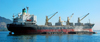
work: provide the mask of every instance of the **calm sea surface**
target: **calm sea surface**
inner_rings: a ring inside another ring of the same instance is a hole
[[[9,31],[0,31],[0,42],[100,42],[100,31],[94,31],[98,33],[96,34],[79,34],[81,35],[77,34],[53,34],[49,35],[45,34],[44,35],[42,34],[28,35],[9,35]]]

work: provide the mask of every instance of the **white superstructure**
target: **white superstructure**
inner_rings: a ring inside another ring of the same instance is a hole
[[[22,11],[22,13],[18,14],[18,17],[13,18],[13,23],[16,24],[24,24],[28,23],[31,24],[29,23],[34,24],[37,22],[37,17],[35,15],[31,15],[28,13],[26,13],[26,9],[24,8]]]

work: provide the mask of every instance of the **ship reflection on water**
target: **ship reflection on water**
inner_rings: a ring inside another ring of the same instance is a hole
[[[10,42],[16,42],[14,41],[19,42],[87,42],[87,41],[91,42],[93,41],[89,39],[95,39],[91,36],[93,36],[93,34],[91,35],[87,35],[83,34],[85,35],[72,34],[35,34],[33,35],[8,35],[7,38],[9,41]]]

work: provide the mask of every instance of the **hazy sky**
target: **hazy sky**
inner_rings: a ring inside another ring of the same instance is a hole
[[[56,13],[54,12],[59,12],[50,20],[48,21],[51,22],[52,22],[53,26],[57,21],[58,23],[59,15],[61,17],[62,21],[67,21],[67,18],[69,15],[70,17],[73,12],[74,14],[71,20],[69,21],[75,23],[76,23],[78,19],[78,17],[82,18],[84,16],[88,13],[90,13],[90,14],[80,22],[84,23],[88,23],[90,18],[90,22],[95,24],[95,27],[94,25],[93,30],[98,30],[99,29],[100,31],[100,25],[99,27],[100,23],[100,0],[0,0],[0,16],[7,18],[12,20],[13,17],[12,16],[13,14],[17,14],[23,11],[22,10],[24,7],[25,9],[27,5],[29,8],[29,13],[32,14],[36,15],[37,17],[37,24],[40,25],[44,25],[45,23],[46,16],[50,16],[49,17],[53,15],[50,15]]]

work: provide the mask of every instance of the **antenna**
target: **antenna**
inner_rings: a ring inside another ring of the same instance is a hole
[[[29,7],[25,7],[27,8],[27,12],[28,14]]]

